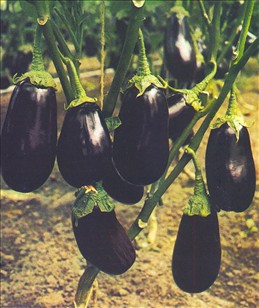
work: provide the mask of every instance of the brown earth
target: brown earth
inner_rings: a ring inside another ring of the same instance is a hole
[[[156,211],[158,226],[157,236],[155,242],[145,247],[145,237],[141,236],[134,244],[137,249],[137,260],[129,271],[120,276],[112,276],[102,273],[98,275],[98,288],[96,301],[90,300],[90,307],[111,308],[124,308],[209,307],[259,307],[258,290],[258,247],[258,231],[251,224],[259,225],[258,211],[259,195],[257,181],[257,189],[252,206],[243,214],[220,212],[219,217],[222,251],[222,261],[219,275],[213,286],[203,293],[191,295],[183,292],[174,283],[171,272],[171,263],[172,253],[183,208],[186,204],[193,191],[193,181],[183,172],[163,197],[164,206],[159,206]],[[1,200],[1,307],[16,308],[20,307],[27,308],[72,307],[77,284],[85,266],[85,262],[77,248],[72,231],[70,215],[74,197],[74,191],[60,176],[57,164],[47,182],[33,193],[23,194],[11,191],[2,180]],[[258,77],[244,77],[239,84],[241,105],[246,117],[250,121],[258,121],[249,128],[257,171],[257,179],[259,170],[258,107],[259,96]],[[143,199],[139,204],[132,206],[116,204],[116,212],[121,223],[127,228],[133,222],[143,203]],[[1,98],[1,115],[3,120],[10,94],[3,94]],[[63,97],[59,93],[59,129],[63,118]],[[206,135],[198,153],[202,162],[207,137]],[[97,84],[97,77],[87,82]]]

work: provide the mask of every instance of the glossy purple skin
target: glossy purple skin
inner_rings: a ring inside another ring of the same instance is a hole
[[[118,201],[125,204],[134,204],[140,201],[143,196],[144,192],[144,188],[145,187],[141,186],[134,185],[126,181],[121,177],[116,169],[112,163],[109,170],[105,176],[102,183],[103,187],[108,194],[109,196]]]
[[[197,66],[196,63],[196,57],[192,40],[191,41],[190,31],[187,22],[187,18],[185,17],[181,19],[177,17],[176,13],[174,13],[168,18],[166,26],[164,42],[164,54],[166,66],[170,73],[175,78],[180,82],[190,82],[194,81],[195,74]]]
[[[121,176],[127,181],[136,185],[147,185],[153,183],[161,177],[167,165],[169,152],[168,133],[168,108],[164,91],[154,86],[149,86],[141,97],[137,97],[139,91],[134,87],[129,88],[124,94],[119,116],[122,123],[115,131],[114,135],[113,156],[115,166]]]
[[[76,241],[79,249],[84,258],[102,271],[109,274],[116,275],[122,274],[132,266],[136,257],[135,250],[126,232],[117,219],[114,211],[108,212],[102,212],[96,207],[93,212],[83,217],[78,220],[78,226],[76,226],[74,221],[72,220],[73,229]]]
[[[27,81],[24,81],[15,87],[8,108],[2,131],[2,172],[3,178],[8,186],[12,189],[21,192],[30,192],[40,187],[47,179],[51,173],[55,162],[57,135],[57,110],[55,90],[52,88],[38,88]]]
[[[169,139],[170,137],[174,143],[182,134],[184,130],[191,121],[195,115],[195,111],[192,107],[187,104],[185,99],[185,95],[181,94],[174,94],[174,95],[168,98],[167,100],[169,111]],[[184,143],[184,145],[188,144],[190,140],[193,136],[194,135],[193,131],[193,129],[187,138]]]
[[[251,148],[249,134],[247,128],[242,126],[239,132],[239,139],[237,143],[236,136],[232,128],[229,127],[227,123],[224,123],[221,127],[211,130],[206,151],[206,169],[207,183],[213,206],[217,209],[228,211],[243,212],[249,207],[252,202],[254,196],[256,183],[255,166]]]
[[[192,216],[183,215],[180,224],[174,248],[172,263],[172,271],[174,280],[178,287],[184,291],[190,293],[199,293],[204,291],[212,285],[216,279],[220,269],[221,257],[221,248],[217,212],[213,211],[208,217],[201,217],[196,215]]]
[[[86,185],[90,185],[102,179],[106,172],[111,161],[111,142],[108,130],[100,108],[94,103],[85,102],[84,104],[68,110],[65,117],[58,142],[57,159],[59,169],[62,176],[67,183],[77,188]]]

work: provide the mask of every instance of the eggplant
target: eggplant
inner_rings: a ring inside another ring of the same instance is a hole
[[[178,17],[177,13],[173,13],[167,20],[166,25],[164,40],[164,56],[165,64],[170,74],[181,84],[191,84],[195,79],[196,67],[197,69],[195,51],[188,24],[186,16]]]
[[[181,136],[184,130],[193,118],[195,114],[195,110],[191,106],[187,104],[185,95],[180,93],[177,93],[167,99],[167,101],[169,109],[169,138],[174,142]],[[194,134],[193,129],[185,141],[183,145],[185,145],[189,143]]]
[[[121,125],[114,131],[113,158],[115,166],[122,178],[131,183],[137,185],[147,185],[153,183],[161,177],[166,168],[169,154],[168,129],[168,108],[166,98],[162,89],[150,85],[141,96],[137,97],[138,93],[137,88],[133,87],[127,89],[123,97],[121,108],[119,114]]]
[[[72,221],[73,229],[76,241],[79,249],[84,258],[89,262],[94,265],[102,271],[109,274],[118,275],[127,271],[134,263],[136,256],[135,250],[126,232],[116,217],[115,211],[107,212],[101,212],[98,206],[95,206],[92,213],[78,219],[78,226],[73,218]]]
[[[104,189],[108,194],[109,196],[118,201],[125,204],[134,204],[140,201],[143,196],[144,192],[144,188],[145,187],[141,186],[134,185],[126,181],[121,177],[116,169],[112,163],[109,170],[105,176],[104,176],[102,184]]]
[[[241,212],[245,211],[249,207],[252,202],[255,191],[256,183],[255,165],[252,153],[249,135],[247,128],[241,125],[239,129],[239,140],[237,141],[236,135],[233,129],[226,123],[218,128],[211,130],[206,151],[206,169],[207,183],[213,206],[218,210]]]
[[[54,165],[56,153],[57,131],[57,110],[55,90],[52,88],[39,88],[32,84],[27,79],[18,84],[13,91],[8,108],[2,131],[2,172],[3,178],[7,185],[12,189],[21,192],[30,192],[40,187],[47,179],[51,173]]]
[[[97,104],[89,102],[86,102],[78,106],[70,109],[66,113],[58,142],[57,153],[57,160],[59,169],[62,176],[67,183],[77,188],[86,185],[90,185],[101,180],[108,169],[109,165],[111,162],[111,142],[109,133],[101,111]]]
[[[204,291],[212,285],[216,279],[220,269],[221,257],[221,250],[219,230],[218,220],[216,211],[212,210],[210,215],[203,217],[196,215],[193,216],[183,215],[180,224],[174,248],[172,262],[172,271],[174,280],[178,287],[182,290],[189,293],[199,293]]]

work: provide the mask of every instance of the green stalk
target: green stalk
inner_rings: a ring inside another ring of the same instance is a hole
[[[241,34],[238,42],[237,51],[237,57],[234,62],[235,63],[236,63],[240,60],[244,53],[245,46],[247,34],[249,29],[252,16],[255,2],[255,0],[250,0],[245,2],[246,7],[245,9],[244,22],[243,22]]]
[[[45,71],[42,54],[41,42],[42,36],[42,30],[40,26],[38,25],[37,25],[34,42],[33,51],[33,58],[31,68],[34,71]]]
[[[105,117],[112,116],[114,109],[115,109],[119,93],[123,82],[126,76],[129,66],[135,45],[137,41],[138,35],[138,31],[142,23],[143,19],[143,10],[144,6],[138,8],[132,5],[132,9],[131,14],[130,21],[127,29],[126,36],[122,51],[115,75],[112,82],[109,92],[105,100],[104,105],[103,112]]]
[[[209,61],[214,60],[216,61],[217,58],[218,48],[220,45],[220,21],[222,5],[221,1],[217,1],[214,6],[213,17],[212,21],[210,25],[209,45],[208,51]]]
[[[221,92],[218,98],[212,108],[210,112],[206,117],[195,136],[193,138],[189,146],[193,151],[196,151],[200,144],[202,140],[204,135],[208,128],[213,118],[223,103],[233,84],[237,76],[237,75],[247,62],[250,57],[255,51],[257,47],[259,42],[259,38],[257,38],[254,43],[250,46],[238,63],[233,66],[230,71],[226,78]],[[128,232],[129,237],[133,240],[142,230],[141,224],[139,222],[147,223],[150,216],[160,199],[169,187],[178,176],[190,160],[190,155],[186,154],[180,159],[177,165],[164,181],[161,184],[158,189],[151,198],[147,199],[143,207],[135,221],[133,223]]]
[[[145,46],[143,34],[141,28],[139,28],[139,39],[138,43],[139,47],[138,64],[137,75],[142,76],[142,77],[150,75],[151,73],[147,59]]]
[[[60,58],[58,49],[56,45],[55,39],[49,19],[50,19],[49,4],[50,3],[46,0],[45,1],[41,0],[43,1],[36,1],[35,4],[37,10],[38,18],[38,22],[42,28],[43,29],[43,33],[48,46],[48,50],[54,64],[61,83],[67,102],[69,102],[74,99],[73,98],[73,93],[67,77],[67,74]]]
[[[235,89],[235,84],[233,84],[231,91],[230,97],[227,110],[226,112],[226,116],[230,117],[238,115],[239,110],[238,105],[236,98]]]

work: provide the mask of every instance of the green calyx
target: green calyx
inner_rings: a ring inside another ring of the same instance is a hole
[[[195,194],[189,199],[188,204],[184,209],[183,213],[186,215],[191,216],[196,215],[200,216],[205,217],[211,214],[211,207],[208,196],[205,194],[199,194],[195,195]]]
[[[99,207],[100,211],[105,212],[109,212],[113,210],[114,206],[109,200],[108,194],[106,192],[103,188],[101,184],[102,183],[97,182],[94,186],[84,186],[79,189],[76,193],[76,199],[72,209],[72,213],[73,217],[75,220],[75,225],[77,225],[77,220],[93,212],[94,207],[97,206]]]
[[[71,101],[67,107],[65,105],[65,110],[71,109],[81,105],[87,102],[94,103],[98,102],[97,101],[97,100],[98,99],[89,97],[86,95],[75,99]]]
[[[32,84],[40,88],[47,88],[51,87],[57,90],[57,87],[55,82],[53,78],[48,72],[44,71],[36,71],[32,70],[32,71],[27,72],[21,76],[18,77],[16,73],[13,77],[13,83],[16,84],[26,79],[29,79]]]
[[[195,182],[194,193],[189,200],[188,204],[184,209],[184,214],[190,216],[197,215],[203,217],[204,217],[208,216],[211,212],[211,206],[210,204],[208,195],[207,195],[202,175],[200,166],[197,159],[196,154],[191,148],[187,147],[185,151],[186,151],[186,153],[192,156],[192,158],[195,168]]]
[[[139,94],[136,96],[141,96],[150,85],[153,85],[159,88],[164,88],[163,84],[158,80],[158,78],[151,74],[151,73],[147,59],[145,48],[143,33],[142,32],[140,28],[139,31],[139,38],[138,42],[139,48],[138,65],[137,74],[130,80],[128,84],[128,88],[132,86],[134,86],[139,90]]]
[[[223,124],[227,123],[228,125],[235,133],[237,141],[238,143],[239,137],[239,133],[240,131],[243,126],[248,127],[249,125],[245,123],[244,117],[243,116],[238,106],[235,93],[235,86],[232,87],[231,93],[227,110],[225,115],[217,118],[215,122],[211,125],[211,129],[220,128]]]
[[[128,88],[129,87],[134,86],[138,89],[139,93],[137,96],[138,97],[144,94],[145,90],[151,85],[153,85],[159,88],[164,88],[164,87],[160,81],[154,75],[150,74],[145,76],[135,75],[129,82]]]

